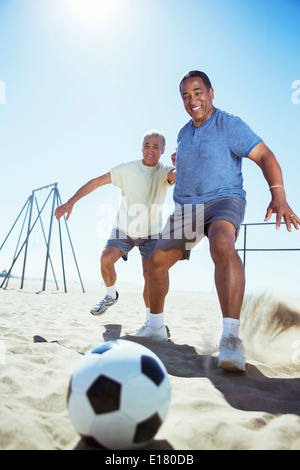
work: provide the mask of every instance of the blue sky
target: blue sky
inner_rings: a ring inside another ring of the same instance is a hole
[[[177,133],[189,118],[183,107],[178,89],[179,80],[189,69],[201,69],[209,75],[215,91],[215,106],[240,116],[260,135],[275,154],[282,168],[289,204],[300,215],[300,198],[298,186],[300,143],[299,135],[300,109],[298,88],[292,85],[300,80],[299,33],[300,1],[293,0],[109,0],[0,0],[0,159],[1,163],[0,244],[33,189],[56,182],[64,202],[84,183],[122,162],[141,158],[141,136],[150,128],[160,129],[166,136],[167,148],[162,160],[167,163],[176,146]],[[109,186],[98,190],[77,204],[69,221],[69,226],[81,273],[85,282],[100,282],[99,257],[105,240],[100,238],[103,226],[102,208],[106,205],[118,206],[119,190]],[[299,252],[275,253],[249,253],[247,257],[247,291],[254,292],[271,290],[298,297]],[[171,288],[209,291],[213,290],[213,267],[205,241],[193,255],[191,261],[179,263],[171,273]],[[244,177],[248,200],[245,222],[262,222],[270,199],[269,191],[258,167],[250,162],[244,161]],[[288,234],[283,226],[278,233],[273,226],[249,230],[249,247],[299,247],[300,232]],[[37,231],[28,255],[30,262],[28,274],[43,277],[44,256],[42,235]],[[127,263],[120,262],[117,268],[120,284],[131,279],[142,284],[139,253],[135,250]],[[8,268],[16,242],[12,236],[0,253],[0,270]],[[67,279],[77,279],[71,257],[67,264]],[[53,259],[59,255],[53,234]],[[166,201],[172,207],[172,191]],[[42,191],[38,196],[44,198],[48,191]]]

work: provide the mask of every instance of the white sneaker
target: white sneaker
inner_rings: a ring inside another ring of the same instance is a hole
[[[246,371],[246,365],[244,353],[244,347],[241,340],[234,336],[231,335],[221,340],[220,345],[220,352],[218,362],[218,367],[222,368],[226,370],[237,371]]]
[[[94,305],[90,311],[90,313],[96,316],[98,316],[104,314],[106,310],[117,302],[119,296],[117,291],[117,295],[115,300],[111,296],[107,295],[99,302],[98,303]]]
[[[149,322],[146,322],[141,328],[137,330],[135,334],[128,335],[131,336],[145,338],[151,339],[159,341],[167,341],[170,336],[169,328],[165,325],[156,330],[152,329],[149,325]]]

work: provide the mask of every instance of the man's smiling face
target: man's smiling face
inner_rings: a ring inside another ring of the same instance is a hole
[[[165,149],[164,150],[162,139],[158,136],[149,136],[147,137],[146,137],[143,143],[142,154],[143,152],[143,164],[146,166],[155,166],[158,162]]]
[[[213,88],[207,89],[201,77],[190,77],[183,81],[181,85],[181,95],[183,100],[184,106],[186,110],[193,120],[194,127],[200,127],[211,115],[215,109],[212,102],[214,98],[214,92]]]

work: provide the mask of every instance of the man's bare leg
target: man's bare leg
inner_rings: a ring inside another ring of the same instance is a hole
[[[149,320],[134,336],[148,338],[159,341],[167,341],[169,336],[169,331],[167,327],[164,323],[164,314],[163,310],[165,298],[169,288],[169,278],[168,271],[182,256],[182,252],[179,250],[171,250],[167,252],[157,249],[152,254],[149,260],[148,267],[148,295],[150,307]]]
[[[218,360],[218,367],[228,370],[240,371],[244,372],[246,369],[246,365],[243,346],[239,336],[240,315],[243,301],[245,286],[245,275],[242,262],[238,254],[235,249],[236,231],[234,226],[226,221],[216,221],[211,224],[208,234],[210,245],[210,252],[215,265],[215,281],[223,317],[223,331],[220,343],[220,352]]]
[[[90,312],[94,315],[103,315],[108,308],[118,301],[118,294],[116,290],[116,281],[117,277],[114,265],[123,254],[119,248],[113,247],[106,247],[103,251],[101,257],[101,272],[104,283],[106,287],[106,296],[100,301],[93,306]]]
[[[148,284],[148,266],[149,260],[147,259],[143,259],[142,262],[143,273],[144,281],[143,297],[146,309],[150,307],[149,299]]]
[[[168,251],[164,251],[157,248],[150,257],[148,269],[148,287],[150,306],[150,310],[152,314],[162,313],[164,309],[165,298],[169,289],[169,269],[178,261],[182,258],[182,251],[176,248]]]
[[[208,236],[210,244],[210,252],[215,265],[215,282],[223,317],[227,317],[239,319],[243,301],[245,288],[245,276],[243,264],[235,248],[236,234],[236,228],[229,222],[220,220],[212,223],[209,229]]]
[[[123,254],[120,249],[116,247],[105,247],[102,253],[100,262],[101,264],[101,272],[104,283],[106,287],[113,286],[116,284],[117,277],[114,264],[123,256]]]

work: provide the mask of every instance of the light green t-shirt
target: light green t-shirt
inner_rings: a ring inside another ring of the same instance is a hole
[[[138,238],[157,234],[161,232],[162,226],[162,207],[164,203],[168,187],[172,186],[167,179],[167,175],[174,167],[159,163],[154,167],[145,166],[141,160],[138,160],[118,165],[110,170],[112,184],[120,188],[122,192],[121,202],[115,224],[115,227],[121,230],[131,237]]]

